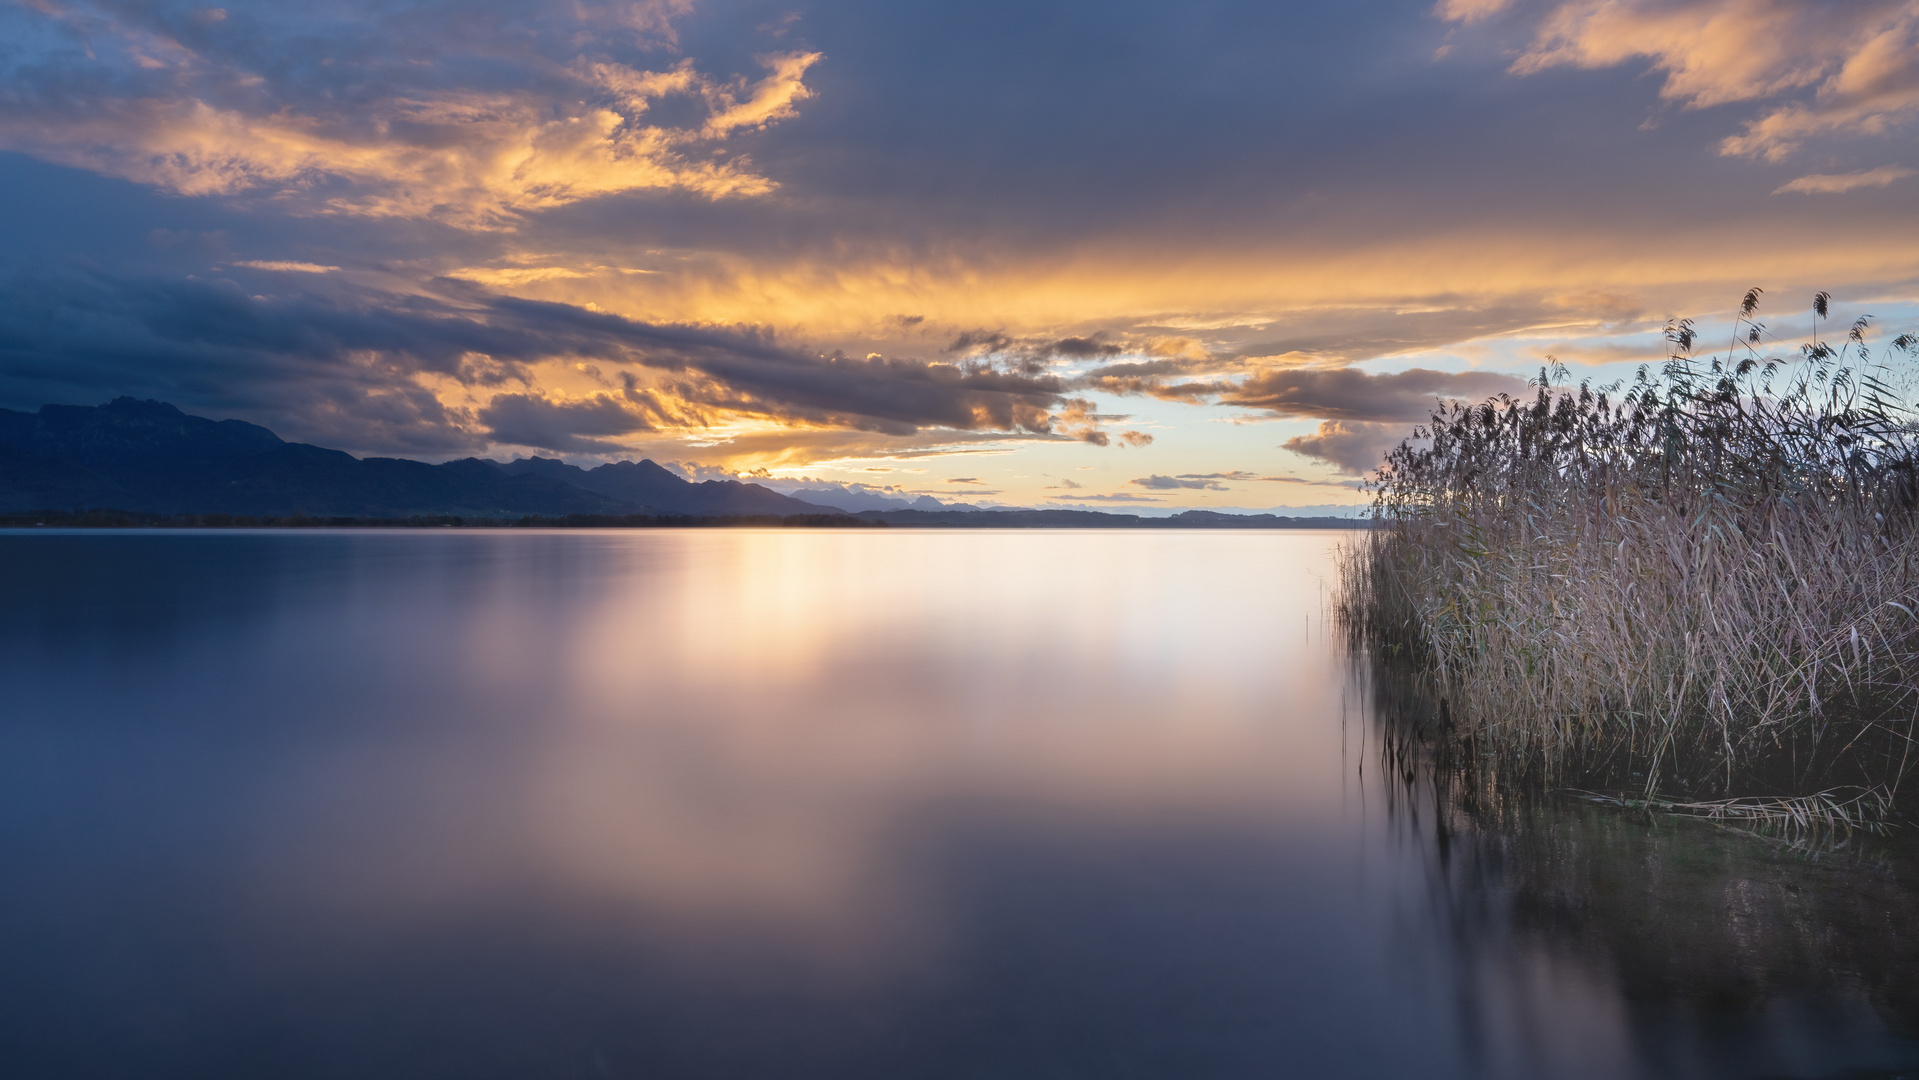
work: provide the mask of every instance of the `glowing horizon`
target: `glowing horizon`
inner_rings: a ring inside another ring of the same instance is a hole
[[[1919,221],[1911,132],[1919,107],[1919,0],[1826,6],[1777,0],[1443,0],[1334,11],[1315,6],[893,8],[847,0],[794,8],[675,0],[558,4],[521,0],[322,0],[304,5],[38,0],[0,12],[12,97],[0,106],[0,182],[27,212],[7,230],[0,407],[95,403],[128,393],[362,454],[657,459],[688,471],[816,479],[1007,505],[1264,508],[1352,503],[1355,479],[1439,397],[1519,390],[1550,354],[1603,383],[1663,354],[1658,332],[1671,317],[1699,317],[1705,344],[1748,286],[1766,288],[1765,317],[1782,343],[1807,329],[1806,297],[1831,289],[1838,323],[1869,312],[1892,334],[1919,323]]]

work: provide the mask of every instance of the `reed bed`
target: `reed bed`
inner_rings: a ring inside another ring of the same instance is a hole
[[[1765,355],[1757,289],[1745,295],[1726,354],[1699,358],[1691,321],[1669,324],[1670,359],[1623,386],[1570,385],[1560,364],[1543,371],[1533,396],[1443,406],[1372,478],[1374,528],[1343,550],[1337,608],[1353,641],[1374,659],[1414,673],[1436,704],[1435,734],[1451,749],[1507,773],[1635,789],[1710,816],[1815,812],[1841,784],[1872,793],[1843,803],[1841,817],[1889,807],[1919,757],[1919,431],[1904,381],[1919,339],[1904,334],[1875,356],[1863,317],[1837,342],[1815,339],[1782,357]],[[1830,310],[1824,293],[1814,301],[1818,321]]]

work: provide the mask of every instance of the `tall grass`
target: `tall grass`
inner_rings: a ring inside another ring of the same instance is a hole
[[[1669,324],[1670,360],[1623,387],[1571,386],[1555,361],[1532,396],[1444,406],[1373,475],[1375,529],[1344,550],[1338,607],[1351,636],[1376,659],[1407,667],[1437,701],[1443,741],[1510,773],[1724,796],[1809,794],[1848,784],[1892,795],[1919,761],[1919,430],[1896,362],[1918,351],[1919,339],[1904,334],[1875,358],[1864,317],[1837,343],[1817,336],[1830,298],[1817,296],[1814,340],[1783,357],[1764,355],[1756,289],[1745,295],[1726,354],[1699,358],[1691,321]]]

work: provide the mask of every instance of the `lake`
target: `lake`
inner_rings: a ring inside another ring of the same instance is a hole
[[[1327,629],[1335,533],[1305,531],[519,530],[0,533],[0,1057],[13,1077],[1890,1077],[1919,1064],[1919,863],[1907,833],[1790,846],[1689,821],[1638,818],[1563,798],[1462,809],[1437,782],[1383,760],[1370,680]]]

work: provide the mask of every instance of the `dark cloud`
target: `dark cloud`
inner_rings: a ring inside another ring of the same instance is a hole
[[[0,285],[0,400],[17,409],[46,403],[91,404],[121,394],[156,398],[225,415],[243,414],[292,437],[362,450],[429,455],[473,448],[473,436],[461,428],[463,418],[415,380],[421,373],[457,373],[468,350],[486,348],[480,328],[460,319],[427,317],[410,297],[372,299],[343,291],[325,299],[305,295],[270,299],[253,296],[232,282],[113,277],[70,270],[15,276]],[[496,378],[499,368],[469,371],[476,383]]]
[[[477,411],[477,418],[486,426],[493,441],[567,452],[610,454],[618,452],[619,445],[594,436],[622,436],[652,429],[644,416],[636,415],[625,402],[605,393],[584,400],[555,402],[533,394],[507,393],[494,396],[489,404]]]
[[[1114,343],[1102,341],[1095,337],[1070,337],[1060,339],[1047,343],[1044,349],[1049,354],[1067,358],[1080,359],[1102,356],[1114,356],[1124,351],[1123,347]]]
[[[1105,331],[1084,336],[1052,337],[1016,337],[999,330],[976,330],[961,331],[944,347],[947,353],[970,357],[991,358],[1015,365],[1019,370],[1030,373],[1042,372],[1053,363],[1119,356],[1138,349],[1137,343],[1109,340]]]
[[[1198,476],[1190,477],[1179,477],[1159,475],[1151,475],[1146,477],[1129,480],[1129,484],[1153,490],[1175,490],[1186,489],[1224,491],[1229,489],[1216,479]]]
[[[798,242],[829,252],[867,235],[919,259],[1059,252],[1077,240],[1182,268],[1222,251],[1346,253],[1395,240],[1442,242],[1465,255],[1433,275],[1450,283],[1475,275],[1474,259],[1492,235],[1533,237],[1547,249],[1582,228],[1652,240],[1674,228],[1737,217],[1758,225],[1783,212],[1808,225],[1814,216],[1769,195],[1800,172],[1719,160],[1711,147],[1738,128],[1736,114],[1662,109],[1657,82],[1632,69],[1509,74],[1518,40],[1474,43],[1436,17],[1433,0],[1371,0],[1345,5],[1198,0],[1192,3],[898,5],[876,0],[828,0],[806,6],[806,44],[828,54],[802,121],[774,131],[754,159],[802,203],[776,227],[728,226],[728,240],[765,250]],[[737,32],[719,15],[688,19],[688,50],[699,56]],[[1898,211],[1890,199],[1834,210],[1855,222]]]
[[[1221,392],[1223,384],[1203,381],[1171,383],[1159,378],[1139,376],[1120,376],[1097,374],[1076,380],[1072,384],[1077,388],[1100,391],[1118,395],[1142,395],[1189,404],[1197,404]]]
[[[842,146],[834,165],[864,172],[853,190],[881,206],[911,191],[950,214],[964,191],[972,223],[1026,229],[1039,238],[1149,223],[1191,228],[1197,221],[1248,231],[1254,205],[1279,229],[1313,225],[1297,204],[1305,190],[1321,211],[1403,174],[1395,148],[1412,147],[1440,175],[1422,203],[1452,195],[1466,160],[1511,160],[1500,138],[1533,133],[1486,121],[1485,109],[1520,108],[1543,94],[1589,123],[1604,111],[1558,87],[1515,87],[1502,79],[1497,56],[1472,66],[1433,64],[1430,53],[1444,37],[1427,0],[1340,5],[1238,3],[1066,5],[1045,8],[999,3],[906,11],[872,0],[809,7],[808,34],[834,58],[836,71],[822,73],[820,99],[808,116],[814,132]],[[858,72],[857,94],[835,100],[840,72]],[[1141,144],[1155,148],[1114,169],[1110,155]],[[1601,157],[1595,146],[1566,148],[1583,162]],[[1338,148],[1336,153],[1299,154],[1301,144]],[[800,139],[788,130],[775,146]],[[1643,117],[1620,120],[1629,130]]]
[[[1104,365],[1087,373],[1084,377],[1087,381],[1141,379],[1162,379],[1176,377],[1189,377],[1197,373],[1198,366],[1189,360],[1159,359],[1127,362]]]
[[[1056,495],[1050,497],[1057,500],[1069,500],[1090,502],[1157,503],[1164,501],[1154,497],[1121,492],[1122,493],[1076,495]]]
[[[960,333],[944,348],[947,353],[981,354],[1003,352],[1013,349],[1016,345],[1014,339],[999,331],[979,330],[968,330]]]
[[[1407,312],[1397,308],[1357,306],[1298,311],[1275,316],[1267,337],[1206,345],[1195,339],[1129,338],[1129,358],[1099,366],[1072,380],[1075,388],[1196,403],[1230,391],[1226,382],[1251,366],[1274,373],[1263,377],[1281,379],[1284,371],[1318,372],[1348,370],[1354,363],[1410,353],[1430,352],[1489,336],[1567,321],[1570,307],[1583,312],[1604,309],[1605,316],[1629,321],[1640,312],[1625,298],[1604,293],[1572,297],[1532,298],[1481,307],[1452,294],[1421,298],[1423,310]],[[1181,345],[1180,355],[1145,356],[1155,348],[1162,350]],[[1583,314],[1573,321],[1589,326],[1591,316]],[[1285,362],[1285,368],[1274,368],[1275,359]]]
[[[591,439],[697,420],[704,408],[908,436],[924,428],[1003,431],[1103,441],[1090,402],[1064,397],[1062,381],[994,367],[810,353],[756,329],[654,325],[561,304],[506,297],[450,282],[435,294],[393,294],[335,282],[277,295],[250,294],[233,282],[123,279],[82,272],[0,282],[9,302],[0,312],[0,397],[16,408],[52,401],[83,403],[132,392],[200,407],[262,413],[299,434],[364,449],[453,449],[490,430],[515,443],[584,452]],[[566,404],[548,400],[527,385],[533,365],[557,359],[622,368],[625,393]],[[419,388],[424,375],[505,394],[474,418],[482,428],[462,434],[459,421]],[[404,405],[420,429],[401,447],[370,429],[340,430],[337,420],[381,400],[392,415]],[[636,372],[660,382],[645,386]]]
[[[1478,400],[1500,393],[1518,394],[1525,390],[1526,382],[1513,376],[1489,372],[1446,372],[1415,368],[1391,374],[1374,375],[1354,367],[1271,369],[1220,389],[1219,402],[1225,404],[1267,410],[1279,415],[1370,422],[1423,420],[1430,415],[1438,398]]]
[[[963,432],[927,428],[908,437],[855,429],[783,428],[732,435],[691,450],[682,444],[669,451],[675,455],[690,454],[738,467],[734,462],[743,457],[763,465],[787,465],[846,460],[875,459],[903,461],[947,457],[976,457],[1014,453],[1022,443],[1066,441],[1064,436],[983,431]]]
[[[1391,449],[1411,435],[1411,425],[1406,423],[1329,420],[1321,422],[1314,434],[1292,437],[1282,444],[1284,449],[1330,463],[1347,473],[1365,474],[1377,467]]]
[[[1409,303],[1392,305],[1339,304],[1286,313],[1276,317],[1259,338],[1235,344],[1234,357],[1301,357],[1323,366],[1434,349],[1499,333],[1565,321],[1570,309],[1596,313],[1611,321],[1626,321],[1641,315],[1640,305],[1633,298],[1597,292],[1575,297],[1544,296],[1508,296],[1496,303],[1448,292],[1422,296]]]
[[[1416,368],[1390,374],[1374,374],[1355,367],[1268,368],[1242,379],[1210,379],[1175,382],[1166,379],[1187,367],[1182,361],[1170,361],[1107,366],[1071,384],[1076,387],[1089,387],[1120,394],[1143,394],[1193,404],[1209,402],[1268,411],[1276,416],[1336,419],[1364,422],[1423,420],[1440,399],[1479,400],[1498,393],[1521,393],[1527,384],[1516,377],[1494,372],[1447,372]]]

